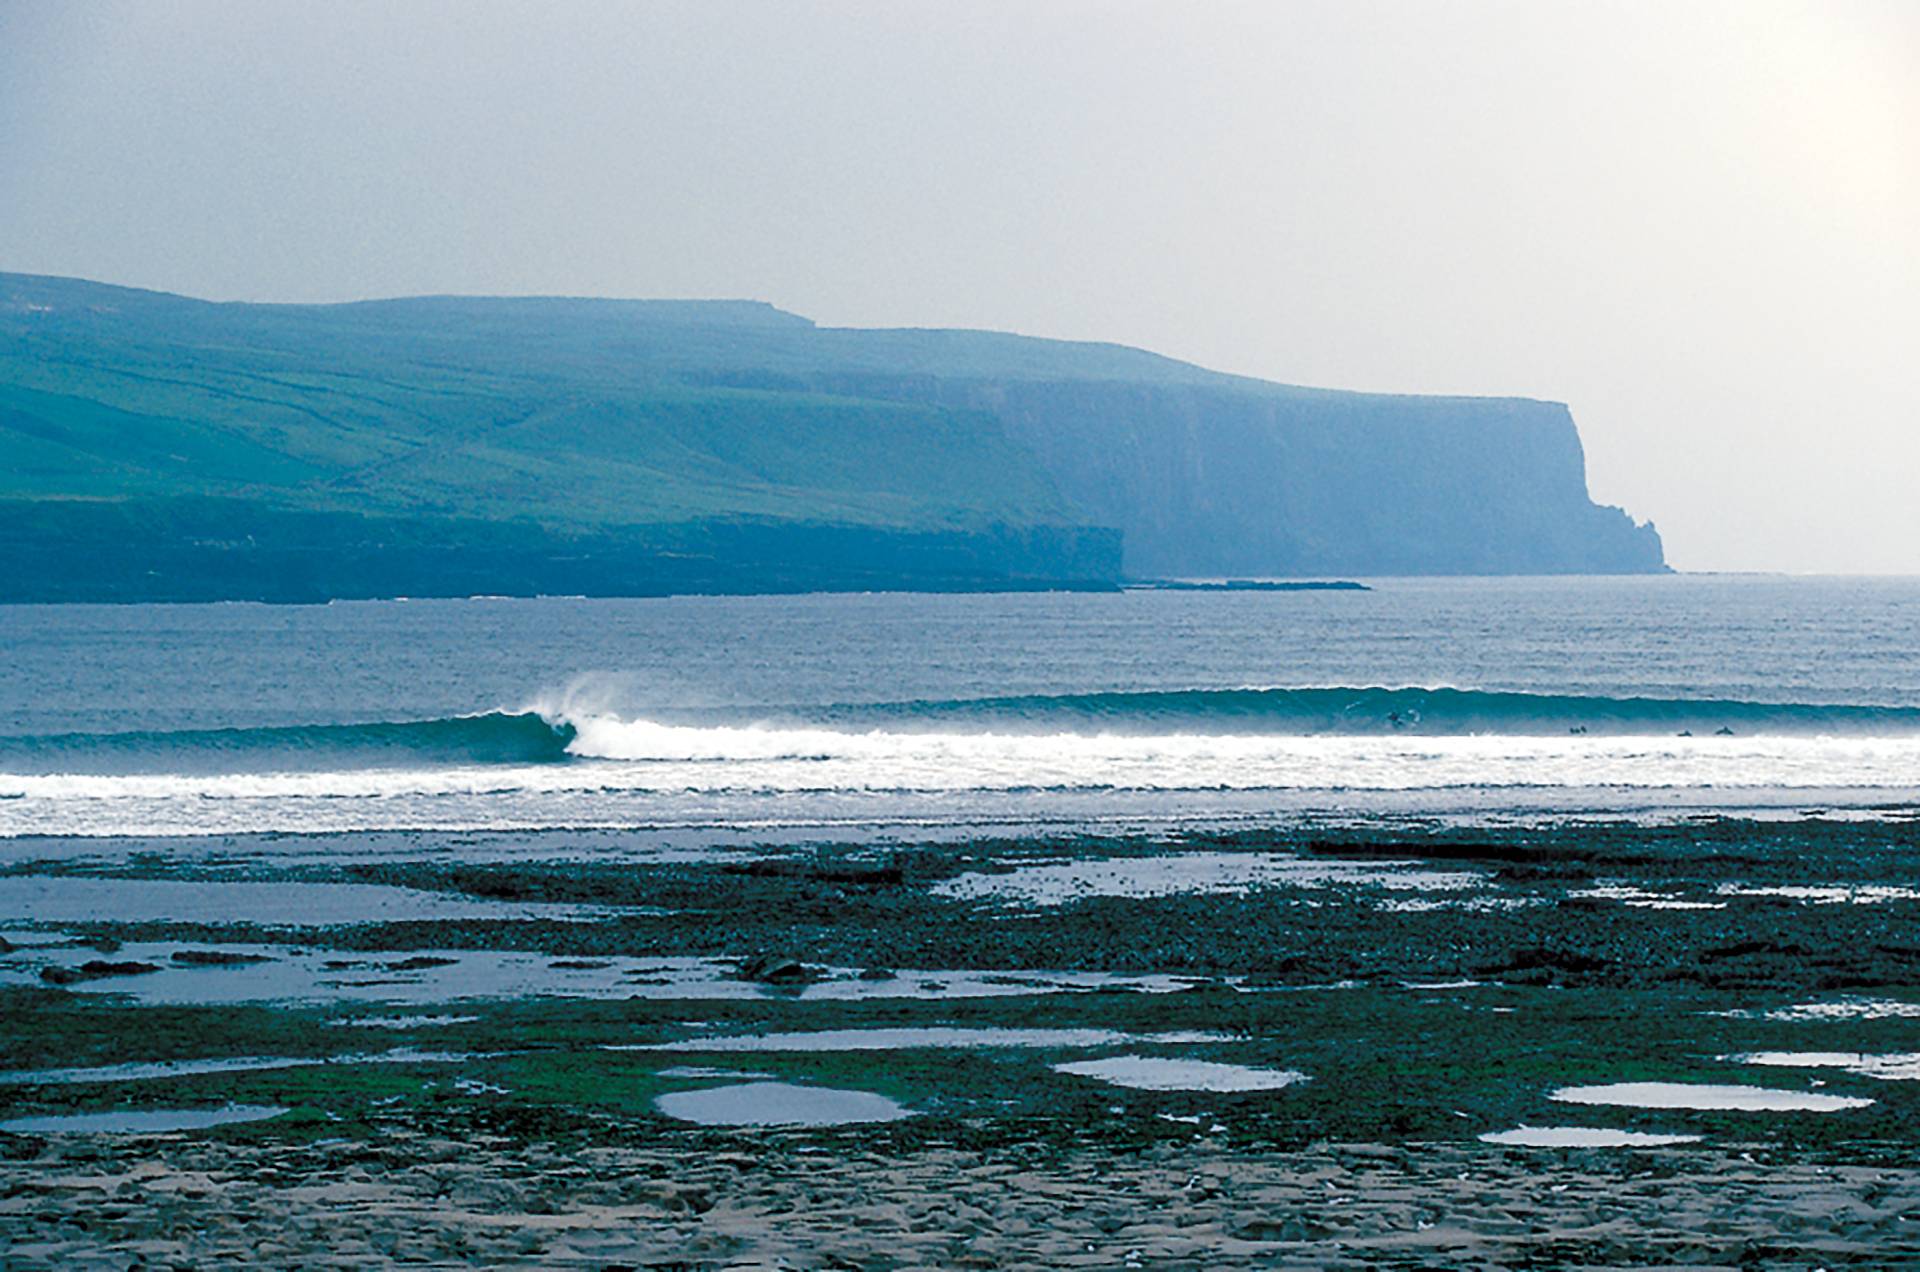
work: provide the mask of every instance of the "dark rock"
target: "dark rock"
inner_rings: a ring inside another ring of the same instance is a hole
[[[900,866],[851,863],[820,864],[780,859],[765,859],[742,863],[729,863],[720,867],[723,873],[753,878],[791,879],[807,882],[875,887],[898,886],[904,881],[904,871]]]
[[[455,958],[436,956],[415,956],[384,964],[386,968],[393,971],[407,971],[428,969],[452,965],[459,961]]]
[[[1811,956],[1812,951],[1805,946],[1795,943],[1781,943],[1768,940],[1749,940],[1726,946],[1707,949],[1701,952],[1700,957],[1703,961],[1760,956],[1774,956],[1800,958]]]
[[[1514,951],[1504,963],[1484,965],[1475,969],[1477,974],[1490,975],[1534,971],[1556,971],[1580,974],[1604,971],[1609,965],[1607,961],[1578,951],[1558,950],[1547,947],[1526,947]]]
[[[1302,1242],[1320,1239],[1327,1235],[1328,1229],[1297,1216],[1289,1215],[1256,1218],[1243,1222],[1231,1230],[1231,1235],[1238,1240],[1260,1242]]]
[[[181,950],[173,953],[171,957],[174,962],[191,966],[224,966],[254,964],[273,960],[270,956],[221,950]]]
[[[787,956],[762,954],[745,960],[736,973],[739,979],[769,984],[802,984],[820,980],[823,975],[821,969],[805,964],[801,960]]]
[[[121,961],[91,960],[81,965],[80,971],[88,977],[97,978],[148,974],[159,971],[159,965],[138,961]]]
[[[1607,911],[1618,905],[1617,901],[1608,897],[1567,896],[1559,899],[1556,903],[1558,907],[1572,910],[1598,912]]]
[[[91,960],[76,967],[53,966],[41,969],[41,979],[47,983],[61,986],[106,978],[147,974],[159,971],[159,965],[136,961],[112,962],[101,960]]]

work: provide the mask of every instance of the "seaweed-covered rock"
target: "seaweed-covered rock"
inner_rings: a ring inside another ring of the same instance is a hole
[[[806,964],[797,958],[776,954],[762,954],[747,959],[740,964],[736,974],[739,979],[774,985],[810,983],[822,979],[824,973],[820,968]]]
[[[442,956],[420,955],[389,962],[384,965],[390,971],[410,971],[432,969],[456,964],[459,959]]]
[[[61,986],[114,977],[150,974],[160,970],[160,965],[137,961],[122,961],[90,960],[76,967],[52,966],[42,969],[41,979],[49,984]]]
[[[188,950],[175,951],[171,956],[173,962],[189,966],[230,966],[254,964],[273,960],[269,955],[223,950]]]

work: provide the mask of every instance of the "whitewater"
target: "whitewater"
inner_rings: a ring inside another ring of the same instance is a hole
[[[1064,816],[1105,794],[1114,810],[1135,814],[1156,800],[1169,812],[1253,811],[1264,793],[1286,793],[1288,807],[1364,807],[1369,794],[1474,793],[1485,808],[1566,807],[1573,792],[1591,809],[1641,807],[1658,792],[1710,793],[1725,806],[1765,805],[1805,791],[1853,804],[1902,799],[1920,768],[1920,729],[1907,714],[1840,711],[1815,723],[1850,722],[1856,732],[1662,735],[1595,733],[1598,724],[1561,725],[1563,735],[1420,732],[1419,722],[1363,733],[1247,731],[1244,714],[1229,721],[1242,731],[1205,731],[1205,721],[1184,721],[1176,731],[1020,731],[952,728],[956,709],[941,709],[945,727],[862,729],[762,724],[683,724],[601,714],[571,716],[501,713],[467,719],[125,738],[12,748],[42,758],[55,749],[72,763],[175,760],[175,771],[0,773],[0,835],[175,835],[243,832],[652,826],[718,821],[770,825],[927,819],[941,810],[976,824],[1001,810],[1014,820]],[[1704,718],[1783,718],[1779,710],[1721,703]],[[1817,713],[1805,706],[1784,717],[1804,721]]]
[[[1920,802],[1920,588],[1913,580],[1654,580],[1395,580],[1364,593],[686,598],[650,601],[484,601],[324,606],[9,607],[0,622],[0,837],[199,836],[401,830],[1177,823],[1370,810],[1669,812],[1805,807],[1904,808]]]

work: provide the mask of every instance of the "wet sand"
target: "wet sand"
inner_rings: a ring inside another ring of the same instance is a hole
[[[1214,1144],[1164,1145],[1125,1155],[1091,1149],[1036,1161],[1031,1153],[930,1148],[903,1155],[872,1154],[850,1135],[837,1153],[805,1151],[766,1135],[624,1147],[475,1144],[423,1137],[286,1149],[170,1139],[130,1146],[58,1140],[6,1164],[0,1223],[9,1268],[251,1265],[343,1268],[398,1261],[434,1266],[917,1268],[922,1267],[1423,1267],[1684,1265],[1699,1268],[1895,1267],[1920,1263],[1920,1168],[1768,1164],[1738,1153],[1661,1150],[1624,1154],[1476,1149],[1446,1144],[1316,1146],[1283,1154],[1227,1151]]]

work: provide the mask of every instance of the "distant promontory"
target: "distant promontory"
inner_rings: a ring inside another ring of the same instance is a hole
[[[1397,396],[1299,388],[1225,375],[1135,349],[962,330],[829,329],[760,303],[437,297],[328,305],[214,303],[63,278],[0,274],[0,601],[273,600],[488,594],[658,595],[667,593],[874,589],[1112,588],[1129,579],[1655,572],[1666,568],[1654,527],[1589,500],[1581,442],[1565,405],[1524,399]]]

